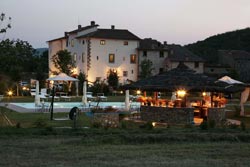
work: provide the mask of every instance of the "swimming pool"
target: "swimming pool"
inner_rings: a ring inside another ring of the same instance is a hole
[[[18,112],[30,112],[39,111],[40,109],[44,109],[44,111],[48,111],[49,108],[51,104],[50,102],[46,102],[38,106],[35,106],[35,103],[9,103],[7,107]],[[57,112],[66,112],[70,111],[71,108],[76,107],[83,109],[84,108],[88,108],[92,107],[97,106],[97,103],[98,102],[93,102],[89,103],[88,102],[86,106],[83,106],[83,103],[79,102],[54,102],[53,107],[54,111]],[[125,102],[100,102],[98,105],[99,107],[103,108],[112,106],[114,108],[124,109],[125,107]],[[130,106],[134,108],[139,108],[141,103],[135,102],[131,103]]]

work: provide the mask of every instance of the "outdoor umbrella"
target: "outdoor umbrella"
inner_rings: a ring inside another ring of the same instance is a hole
[[[59,75],[52,77],[51,77],[46,80],[55,81],[78,81],[78,79],[71,77],[64,73],[60,73]]]
[[[36,84],[36,88],[35,101],[35,106],[36,106],[40,105],[40,101],[39,90],[39,82],[37,79]]]

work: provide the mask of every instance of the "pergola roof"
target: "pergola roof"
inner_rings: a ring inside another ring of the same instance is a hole
[[[193,70],[192,70],[182,63],[180,63],[177,68],[171,70],[151,77],[146,78],[130,84],[124,85],[125,90],[126,89],[136,89],[152,91],[175,91],[180,89],[184,89],[188,91],[198,92],[202,91],[219,92],[235,92],[243,90],[245,88],[231,86],[227,88],[225,84],[217,83],[216,84],[216,79],[214,78],[209,77],[203,74],[197,73]]]

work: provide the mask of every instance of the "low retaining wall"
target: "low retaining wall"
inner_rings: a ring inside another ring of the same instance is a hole
[[[193,108],[173,108],[163,107],[145,106],[141,106],[141,119],[144,121],[159,122],[163,122],[177,124],[192,124],[193,122],[194,115]]]
[[[212,120],[215,121],[216,124],[218,124],[222,122],[222,121],[226,119],[225,115],[226,116],[225,112],[226,112],[225,108],[208,108],[208,113],[207,117],[208,121]]]
[[[94,123],[100,124],[100,126],[105,127],[118,127],[119,125],[119,113],[114,113],[116,112],[112,113],[113,112],[109,113],[94,113]]]

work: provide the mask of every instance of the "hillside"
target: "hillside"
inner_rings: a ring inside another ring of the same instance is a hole
[[[226,50],[244,50],[250,52],[250,28],[245,28],[247,29],[243,29],[224,33],[213,36],[210,37],[202,41],[199,41],[195,43],[184,46],[186,47],[191,51],[197,55],[208,61],[208,63],[217,63],[218,58],[217,57],[217,50],[223,49]]]

